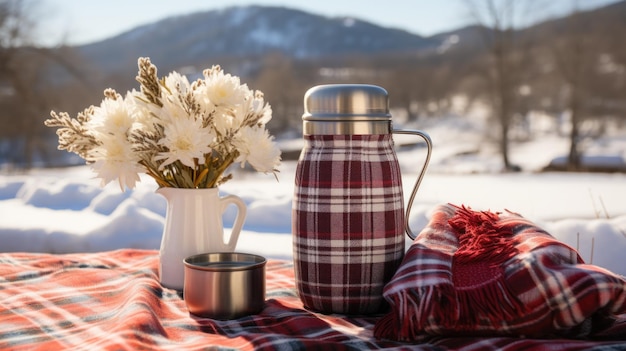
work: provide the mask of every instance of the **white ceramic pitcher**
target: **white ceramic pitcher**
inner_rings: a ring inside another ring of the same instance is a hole
[[[215,252],[234,252],[246,215],[246,206],[242,199],[234,195],[220,197],[218,188],[194,189],[163,187],[158,189],[157,193],[165,197],[167,201],[167,210],[159,256],[159,278],[162,286],[173,289],[182,290],[184,285],[184,265],[183,260],[187,257],[197,254]],[[229,237],[224,236],[222,215],[230,204],[236,205],[238,211]]]

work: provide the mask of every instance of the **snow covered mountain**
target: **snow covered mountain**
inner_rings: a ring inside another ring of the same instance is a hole
[[[127,61],[132,63],[132,68],[138,56],[149,56],[162,67],[177,67],[179,62],[193,63],[218,57],[241,58],[259,57],[275,51],[292,58],[312,58],[345,54],[374,54],[386,52],[403,52],[435,48],[440,45],[440,39],[429,39],[398,29],[386,28],[353,18],[330,18],[282,7],[245,6],[172,17],[150,24],[141,26],[106,40],[78,47],[84,56],[106,70],[115,65],[126,65]]]

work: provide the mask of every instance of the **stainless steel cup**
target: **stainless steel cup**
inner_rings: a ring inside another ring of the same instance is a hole
[[[232,252],[230,253],[207,253],[187,257],[184,261],[184,299],[190,313],[200,316],[216,319],[232,319],[247,315],[258,313],[263,308],[265,299],[265,268],[266,260],[263,256]]]

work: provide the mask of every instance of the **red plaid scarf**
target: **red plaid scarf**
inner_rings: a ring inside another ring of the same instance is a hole
[[[621,277],[596,266],[585,265],[578,253],[516,213],[475,212],[463,207],[447,205],[436,209],[429,224],[413,243],[395,276],[385,288],[384,295],[391,305],[392,311],[377,323],[374,334],[378,337],[406,341],[422,340],[429,335],[487,335],[545,337],[549,336],[590,337],[610,326],[615,315],[626,312],[626,281]]]

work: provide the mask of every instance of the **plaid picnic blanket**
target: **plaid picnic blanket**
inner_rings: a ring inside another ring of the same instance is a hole
[[[626,342],[556,339],[528,339],[513,337],[476,338],[472,337],[435,337],[415,344],[378,340],[373,335],[373,329],[380,316],[348,317],[341,315],[326,315],[305,310],[295,291],[293,264],[289,261],[269,260],[266,267],[267,297],[265,307],[259,314],[226,321],[199,318],[189,314],[179,292],[162,288],[157,280],[158,251],[120,250],[111,252],[60,255],[46,254],[0,253],[0,348],[8,350],[182,350],[186,349],[253,350],[353,350],[376,349],[403,350],[517,350],[522,349],[545,350],[617,350],[626,348]],[[618,324],[626,331],[626,315],[621,315]]]

